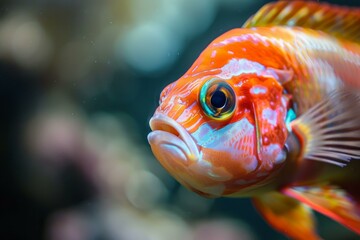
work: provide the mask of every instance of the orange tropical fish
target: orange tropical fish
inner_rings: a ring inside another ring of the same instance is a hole
[[[315,2],[301,1],[278,1],[264,6],[240,28],[232,30],[215,39],[200,55],[189,70],[179,79],[166,87],[161,94],[160,104],[150,121],[151,133],[147,136],[153,152],[163,166],[183,185],[193,191],[207,197],[251,197],[257,209],[274,228],[293,239],[321,239],[316,232],[312,210],[318,211],[360,234],[360,134],[360,10]]]

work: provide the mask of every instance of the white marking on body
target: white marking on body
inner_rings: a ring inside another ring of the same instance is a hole
[[[278,164],[284,162],[286,158],[286,155],[284,151],[283,152],[279,144],[269,144],[271,145],[264,146],[262,155],[263,155],[264,158],[267,159],[273,163]]]
[[[333,67],[328,63],[325,61],[318,59],[309,59],[310,63],[310,70],[314,77],[315,76],[318,81],[319,85],[323,86],[324,88],[329,90],[328,93],[332,92],[332,89],[335,89],[339,87],[338,83],[342,81],[341,80],[336,74]]]
[[[298,31],[289,31],[294,35],[295,43],[294,51],[302,52],[305,53],[296,55],[299,62],[306,63],[307,68],[315,75],[312,77],[321,83],[323,87],[325,83],[327,91],[332,91],[340,87],[343,83],[350,82],[358,82],[355,76],[350,73],[358,74],[360,65],[360,55],[353,53],[352,51],[345,48],[337,41],[331,38],[322,37],[322,38]],[[328,79],[329,76],[331,80]]]
[[[286,152],[282,150],[281,150],[277,156],[275,160],[275,164],[279,164],[285,161],[287,156],[286,157]]]
[[[246,159],[241,159],[241,160],[243,163],[243,165],[242,165],[247,172],[251,172],[253,171],[257,168],[258,164],[257,158],[254,156],[250,156]]]
[[[360,64],[360,56],[354,53],[350,50],[346,49],[335,40],[331,38],[319,38],[319,37],[304,33],[300,31],[288,31],[293,34],[295,40],[295,49],[300,52],[302,51],[307,52],[314,51],[315,56],[324,53],[328,54],[333,52],[337,56],[343,56],[343,60],[352,64],[359,66]],[[313,57],[308,55],[304,57]]]
[[[262,117],[264,120],[265,118],[267,122],[274,126],[276,126],[277,122],[277,112],[271,109],[267,108],[262,111]]]
[[[264,146],[264,147],[261,154],[263,159],[266,159],[266,161],[272,164],[275,163],[275,164],[279,164],[285,161],[286,157],[286,153],[282,150],[279,144],[269,144],[271,145]]]
[[[217,53],[217,51],[215,49],[213,52],[212,50],[211,57],[211,58],[215,58]]]

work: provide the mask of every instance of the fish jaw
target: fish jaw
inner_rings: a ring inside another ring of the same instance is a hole
[[[150,119],[149,124],[152,131],[148,135],[148,141],[151,147],[153,153],[163,167],[184,186],[188,187],[192,187],[193,183],[188,183],[194,179],[187,176],[188,168],[192,163],[197,162],[200,156],[199,151],[193,139],[181,125],[171,118],[163,114],[156,114]]]
[[[232,177],[223,170],[215,168],[212,165],[202,158],[201,146],[198,146],[192,136],[181,125],[171,118],[162,114],[156,114],[151,118],[149,123],[152,130],[148,135],[148,141],[155,156],[163,167],[181,184],[191,190],[205,197],[218,197],[222,196],[225,190],[225,181]]]

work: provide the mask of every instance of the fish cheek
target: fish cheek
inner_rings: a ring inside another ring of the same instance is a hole
[[[197,165],[198,165],[198,167],[202,169],[204,175],[205,175],[210,179],[214,181],[225,182],[223,181],[228,181],[234,178],[234,175],[228,165],[230,158],[229,154],[225,152],[221,152],[211,148],[203,148],[202,151],[202,158]]]
[[[202,164],[206,163],[209,167],[206,171],[206,175],[211,179],[215,181],[227,182],[233,182],[245,178],[250,173],[255,170],[258,165],[258,161],[254,155],[247,155],[235,154],[229,151],[221,151],[214,149],[203,149],[202,154],[203,157]]]
[[[189,167],[193,173],[195,172],[199,173],[198,176],[202,176],[201,182],[202,182],[206,185],[214,187],[223,185],[226,189],[223,191],[228,192],[227,186],[234,184],[239,180],[248,178],[249,174],[253,172],[258,167],[259,163],[256,157],[256,137],[254,125],[246,117],[242,118],[230,123],[219,129],[215,129],[209,124],[205,124],[199,127],[197,131],[191,135],[193,136],[199,146],[200,152],[200,159]]]

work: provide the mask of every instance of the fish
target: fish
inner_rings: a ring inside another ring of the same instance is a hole
[[[291,239],[321,239],[317,231],[314,211],[321,213],[360,235],[360,22],[360,9],[311,1],[279,1],[266,4],[240,27],[224,33],[211,42],[201,53],[184,75],[164,88],[160,95],[159,105],[149,122],[151,130],[147,137],[153,154],[160,163],[178,182],[190,190],[205,197],[214,198],[220,197],[251,198],[256,209],[273,228]]]

